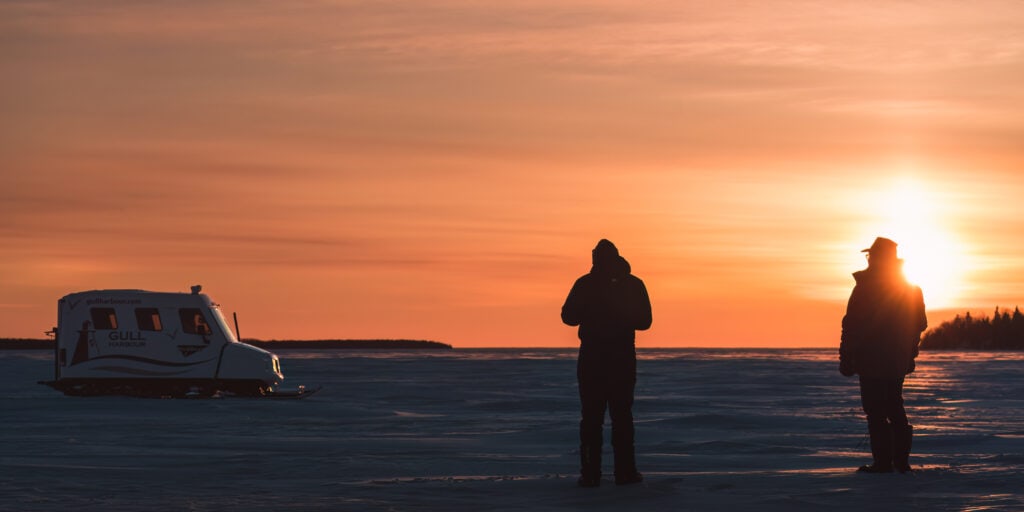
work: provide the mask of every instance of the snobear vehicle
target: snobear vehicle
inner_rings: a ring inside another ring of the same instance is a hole
[[[41,382],[69,395],[103,395],[108,394],[182,397],[228,395],[298,398],[315,392],[301,387],[287,392],[277,387],[284,378],[278,357],[267,351],[238,341],[227,325],[217,306],[201,290],[201,286],[193,286],[190,293],[153,292],[140,290],[97,290],[69,294],[58,301],[58,321],[55,329],[54,380]]]

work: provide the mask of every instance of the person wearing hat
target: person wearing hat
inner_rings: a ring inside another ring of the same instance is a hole
[[[868,268],[853,274],[856,283],[850,296],[843,322],[840,348],[840,372],[845,376],[859,375],[862,403],[867,419],[873,463],[860,467],[858,471],[872,473],[890,473],[895,469],[902,473],[910,471],[909,458],[912,441],[912,429],[904,409],[903,386],[905,376],[914,370],[921,334],[927,326],[923,296],[920,288],[907,282],[902,270],[903,261],[897,257],[897,244],[890,239],[878,237],[867,252]]]
[[[603,426],[606,408],[611,418],[612,439],[616,485],[622,485],[641,482],[643,477],[636,468],[632,409],[636,376],[635,330],[647,330],[652,322],[651,304],[643,280],[632,275],[629,263],[620,256],[613,242],[602,239],[592,251],[592,270],[574,283],[561,310],[562,321],[571,326],[578,326],[578,336],[581,342],[578,359],[577,374],[581,404],[580,439],[581,475],[577,483],[584,487],[598,487],[601,482],[601,454],[603,443]]]

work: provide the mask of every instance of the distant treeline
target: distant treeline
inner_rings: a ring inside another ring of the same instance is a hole
[[[921,344],[922,350],[1024,350],[1024,316],[1017,307],[1012,314],[1007,311],[1002,311],[997,307],[992,317],[975,318],[968,312],[963,316],[957,315],[953,320],[947,321],[924,334]]]
[[[453,349],[451,345],[435,341],[396,339],[343,339],[321,340],[270,340],[244,339],[245,343],[255,346],[268,349],[387,349],[396,350],[419,349]],[[17,350],[47,349],[54,350],[54,340],[38,339],[18,339],[14,338],[6,339],[0,338],[0,349]]]
[[[435,341],[399,339],[339,339],[317,340],[273,340],[243,339],[245,343],[262,348],[271,349],[453,349],[451,345]]]
[[[45,349],[54,350],[54,341],[46,339],[5,338],[0,339],[0,349],[21,350]]]

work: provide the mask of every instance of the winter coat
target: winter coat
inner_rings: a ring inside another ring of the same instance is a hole
[[[628,261],[617,255],[605,261],[596,261],[591,272],[577,279],[566,299],[561,311],[562,322],[571,326],[579,326],[578,335],[581,342],[581,356],[588,354],[612,356],[634,354],[635,330],[647,330],[652,324],[651,304],[644,282],[632,274]]]
[[[899,266],[888,269],[869,268],[853,274],[856,284],[849,299],[846,314],[842,321],[842,335],[840,347],[840,369],[846,375],[858,374],[865,378],[890,379],[901,378],[913,371],[921,333],[928,327],[923,296],[920,288],[907,282],[903,276]]]

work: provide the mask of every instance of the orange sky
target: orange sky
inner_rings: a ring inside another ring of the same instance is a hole
[[[649,288],[654,308],[654,328],[638,337],[639,346],[835,346],[853,272],[865,265],[860,250],[881,234],[899,241],[910,272],[922,283],[936,325],[948,308],[984,311],[1024,304],[1024,12],[1019,1],[832,2],[629,1],[408,2],[54,2],[25,0],[0,6],[0,337],[38,337],[55,323],[57,298],[72,291],[112,287],[186,291],[197,282],[229,312],[238,311],[244,336],[264,338],[428,338],[468,346],[575,346],[575,330],[559,323],[559,308],[573,280],[589,269],[590,250],[602,236],[613,240]]]

